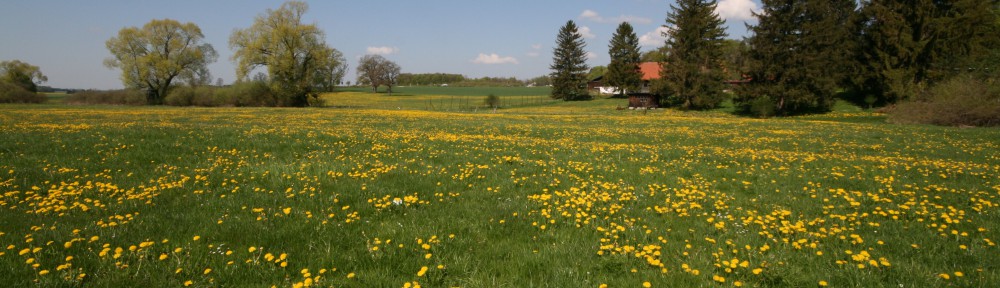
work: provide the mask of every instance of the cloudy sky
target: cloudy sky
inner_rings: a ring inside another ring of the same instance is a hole
[[[617,25],[623,21],[631,22],[640,38],[643,50],[650,50],[663,45],[662,33],[666,15],[673,0],[511,0],[507,1],[395,0],[338,1],[310,1],[305,22],[317,24],[326,34],[326,43],[344,53],[350,65],[349,80],[353,81],[357,59],[366,54],[381,54],[400,65],[404,73],[455,73],[473,77],[487,76],[528,78],[547,74],[558,29],[569,20],[576,21],[587,43],[591,66],[606,65],[608,43]],[[71,0],[0,1],[0,60],[21,60],[40,67],[50,80],[43,85],[65,88],[122,88],[117,72],[104,67],[102,61],[110,56],[104,44],[123,27],[140,26],[153,19],[168,18],[197,24],[203,31],[207,43],[213,45],[220,55],[219,60],[210,66],[212,74],[228,83],[234,80],[236,74],[227,40],[234,29],[249,27],[255,16],[280,6],[283,1],[212,0],[204,1],[176,0],[170,1],[120,0],[75,1]],[[718,14],[727,20],[729,38],[739,39],[747,35],[744,23],[753,21],[751,11],[760,8],[759,0],[719,0]]]

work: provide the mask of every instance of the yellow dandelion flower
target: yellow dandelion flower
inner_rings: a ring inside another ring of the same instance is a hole
[[[184,282],[184,286],[187,287],[192,285],[193,283],[193,281],[192,280],[188,280]]]
[[[350,279],[355,277],[357,275],[353,272],[352,272],[348,274],[347,273],[347,278]]]
[[[258,248],[252,246],[248,248],[248,252],[251,253],[255,252],[257,249]]]
[[[423,277],[426,273],[428,271],[428,267],[423,265],[417,273],[417,277]]]
[[[941,278],[945,280],[946,280],[950,279],[950,275],[946,273],[940,273],[942,274],[937,275]]]
[[[42,270],[38,272],[38,275],[43,276],[47,274],[49,274],[50,271],[48,270]]]
[[[828,282],[823,280],[820,280],[818,283],[819,286],[824,287],[828,286]]]
[[[203,272],[204,276],[205,275],[209,274],[212,270],[211,268],[206,268]]]
[[[168,255],[164,253],[161,253],[161,254],[158,259],[161,261],[167,259],[168,257]]]
[[[647,282],[643,282],[642,285],[643,287],[648,288],[652,286],[650,282],[646,281]]]
[[[954,275],[957,277],[964,277],[964,273],[959,271],[955,271],[957,272],[954,272]]]

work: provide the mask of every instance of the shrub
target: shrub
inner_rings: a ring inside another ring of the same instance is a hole
[[[171,90],[168,95],[164,99],[164,104],[172,106],[190,106],[196,97],[196,88],[187,86],[183,86],[181,87],[177,87]]]
[[[967,75],[956,77],[933,87],[928,91],[913,99],[899,104],[890,112],[889,121],[893,123],[920,124],[928,124],[950,126],[1000,126],[1000,84],[995,80],[986,80]]]
[[[115,90],[103,91],[89,90],[87,91],[80,91],[67,96],[64,102],[71,104],[98,104],[121,105],[127,105],[136,106],[146,104],[146,97],[144,91],[134,90]]]
[[[493,94],[489,94],[485,99],[484,101],[484,105],[488,108],[492,108],[494,109],[499,108],[500,103],[500,99],[497,95]]]
[[[252,106],[263,106],[272,107],[286,105],[274,94],[266,82],[254,81],[240,82],[228,87],[218,87],[200,86],[196,87],[184,86],[174,88],[165,99],[165,104],[176,106],[197,106],[212,107],[227,106],[231,107]],[[310,105],[322,105],[321,99],[315,99],[311,96]]]
[[[18,85],[4,81],[0,81],[0,103],[43,103],[47,101],[47,96],[40,94],[31,92]]]
[[[764,97],[760,97],[750,100],[749,104],[746,108],[748,113],[753,116],[761,118],[769,118],[775,116],[776,110],[776,105],[769,97],[765,96]]]

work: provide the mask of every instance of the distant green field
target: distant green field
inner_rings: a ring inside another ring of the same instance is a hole
[[[68,94],[64,92],[54,92],[52,93],[43,93],[48,99],[47,103],[50,104],[60,104],[64,103],[65,98],[69,95]]]
[[[353,108],[221,108],[31,105],[0,105],[0,282],[6,287],[369,287],[615,287],[995,287],[1000,281],[1000,148],[1000,130],[887,124],[884,116],[843,104],[830,114],[763,120],[738,117],[724,111],[622,110],[623,98],[576,102],[548,101],[496,110],[424,111],[419,104],[452,99],[482,99],[483,95],[451,96],[427,90],[404,97],[348,91],[323,95],[330,102],[343,101]],[[384,109],[373,103],[415,106]]]
[[[487,96],[491,94],[499,96],[502,109],[533,106],[548,105],[561,101],[552,100],[549,96],[550,87],[447,87],[425,86],[414,86],[410,87],[395,87],[392,95],[386,94],[384,86],[379,93],[372,93],[370,88],[351,87],[338,89],[334,92],[323,95],[327,106],[334,107],[389,109],[399,110],[456,111],[476,111],[486,109],[484,101]]]
[[[393,87],[393,95],[406,96],[432,95],[457,96],[484,97],[491,94],[499,96],[548,96],[551,90],[551,87],[452,87],[430,86],[403,86],[403,87]],[[338,91],[353,92],[372,92],[369,87],[351,87],[347,88],[339,88]],[[385,86],[378,91],[385,92]]]

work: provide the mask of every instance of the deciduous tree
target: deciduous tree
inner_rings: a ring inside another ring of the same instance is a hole
[[[0,81],[15,85],[26,91],[33,93],[38,92],[37,85],[48,80],[48,78],[40,71],[39,67],[17,60],[0,62]]]
[[[358,83],[372,87],[373,93],[377,93],[378,87],[383,85],[387,86],[387,92],[391,95],[392,91],[392,87],[398,83],[398,79],[400,75],[401,68],[395,63],[387,59],[380,55],[365,55],[359,60],[359,64],[357,70]]]
[[[618,27],[612,37],[609,46],[609,55],[611,60],[604,78],[606,85],[617,88],[616,93],[623,94],[629,91],[638,90],[641,85],[642,77],[639,65],[641,61],[641,56],[639,48],[639,41],[632,26],[627,22],[622,22]]]
[[[333,86],[339,71],[346,69],[346,63],[341,53],[335,49],[328,46],[325,41],[325,34],[314,24],[302,24],[302,18],[309,8],[305,2],[290,1],[284,3],[276,10],[269,9],[256,17],[250,28],[236,30],[231,36],[229,42],[231,48],[235,50],[233,59],[237,64],[237,77],[245,81],[255,68],[266,67],[271,90],[284,100],[283,105],[299,107],[310,105],[310,99],[318,99],[317,91]]]
[[[580,100],[590,98],[586,88],[586,77],[588,69],[586,62],[585,42],[580,34],[576,25],[571,19],[561,28],[557,37],[557,44],[554,50],[553,63],[550,65],[552,82],[553,87],[551,93],[551,97],[555,99],[562,99],[567,101],[574,100]]]
[[[121,70],[120,79],[127,88],[145,90],[147,103],[153,105],[162,104],[167,92],[179,81],[191,83],[208,81],[200,78],[211,77],[206,66],[217,59],[217,54],[211,45],[203,42],[204,37],[199,27],[192,23],[181,23],[175,20],[164,19],[162,20],[153,20],[141,27],[129,27],[121,29],[117,36],[106,41],[106,46],[113,56],[103,62],[110,68],[117,68]]]

